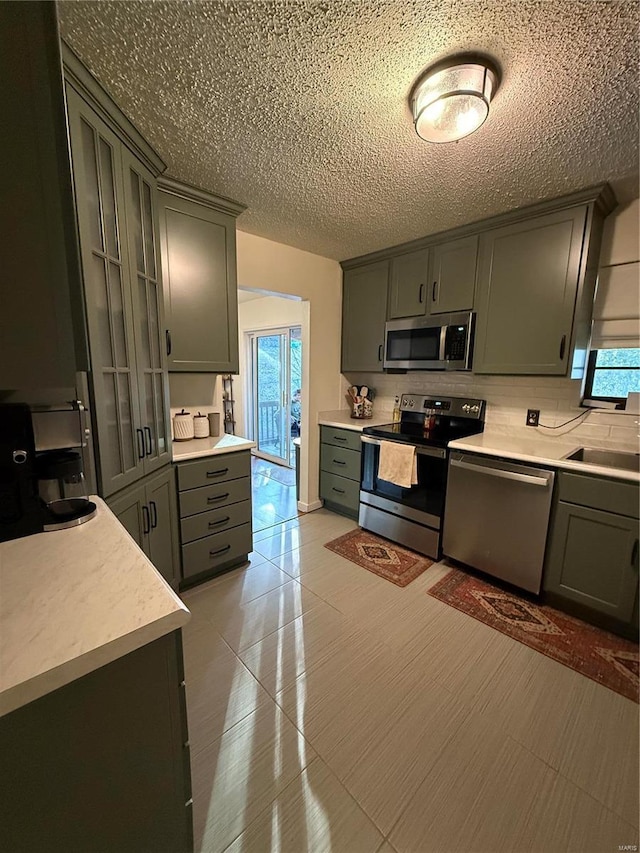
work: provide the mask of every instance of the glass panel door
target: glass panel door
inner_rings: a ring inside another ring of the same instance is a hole
[[[255,438],[258,450],[265,456],[288,462],[288,434],[286,417],[288,408],[287,379],[287,353],[288,333],[271,333],[269,334],[256,334],[253,341],[254,361],[255,427]]]

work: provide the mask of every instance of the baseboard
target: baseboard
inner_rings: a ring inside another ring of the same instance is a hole
[[[297,509],[301,512],[305,513],[313,511],[318,509],[323,506],[323,500],[319,499],[308,504],[301,501],[297,501]]]

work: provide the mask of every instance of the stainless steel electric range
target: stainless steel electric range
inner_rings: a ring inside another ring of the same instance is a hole
[[[447,444],[453,440],[482,432],[484,427],[485,401],[476,399],[414,395],[403,395],[401,402],[401,422],[364,428],[362,436],[362,476],[360,496],[359,523],[361,527],[435,559],[440,559],[442,527],[445,503],[448,461]],[[417,468],[417,483],[408,489],[378,478],[380,450],[382,441],[412,445],[415,449]]]

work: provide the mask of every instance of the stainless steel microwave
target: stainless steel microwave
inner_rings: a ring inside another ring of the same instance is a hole
[[[426,317],[400,319],[387,322],[385,328],[385,345],[383,365],[385,369],[414,370],[471,370],[475,321],[475,312],[463,312]]]

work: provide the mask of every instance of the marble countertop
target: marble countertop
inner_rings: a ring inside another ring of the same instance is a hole
[[[190,617],[189,611],[101,499],[91,496],[99,509],[95,518],[75,528],[42,533],[0,543],[0,715],[6,714],[184,625]]]
[[[179,462],[204,457],[251,449],[255,447],[255,442],[242,437],[224,433],[220,436],[197,439],[193,439],[186,441],[172,441],[172,461]]]
[[[349,410],[336,410],[334,411],[326,411],[318,413],[318,424],[332,427],[348,429],[360,432],[366,427],[371,426],[376,426],[392,422],[393,412],[375,411],[373,417],[368,419],[357,419],[351,418]]]
[[[498,456],[516,461],[533,463],[570,471],[631,481],[640,482],[640,472],[564,459],[563,457],[581,447],[589,445],[578,440],[565,437],[554,438],[536,433],[530,437],[517,432],[509,433],[487,430],[483,433],[450,442],[449,449],[474,452],[492,456]]]

